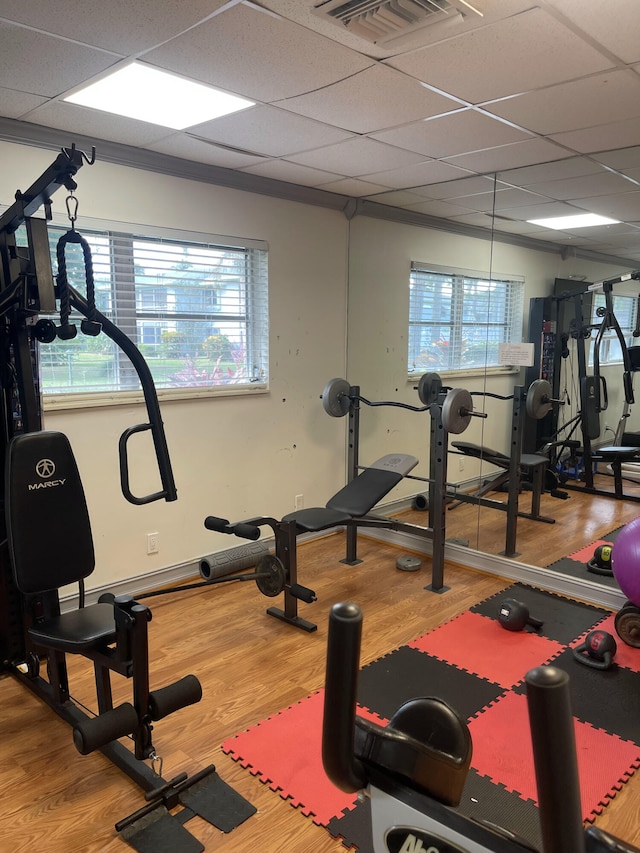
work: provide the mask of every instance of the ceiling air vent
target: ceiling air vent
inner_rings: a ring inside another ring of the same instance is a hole
[[[469,12],[482,16],[481,12],[464,0],[324,0],[314,6],[314,13],[346,28],[349,32],[373,42],[382,43],[407,34],[412,30],[446,21],[464,18]]]

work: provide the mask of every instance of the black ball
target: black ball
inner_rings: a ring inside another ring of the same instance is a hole
[[[594,551],[593,559],[597,566],[604,568],[609,568],[611,565],[611,561],[612,545],[604,544],[596,547]]]

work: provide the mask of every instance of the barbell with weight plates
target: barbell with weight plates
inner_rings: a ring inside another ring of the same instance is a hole
[[[325,387],[322,396],[323,409],[332,417],[342,417],[347,414],[353,401],[357,400],[369,406],[395,406],[418,412],[429,410],[434,403],[420,407],[392,401],[372,402],[361,396],[350,396],[351,387],[347,381],[343,379],[336,378],[329,381]],[[442,406],[442,424],[445,431],[455,434],[461,434],[469,424],[471,416],[487,418],[486,413],[474,412],[472,399],[470,393],[464,389],[449,390]],[[429,400],[436,388],[441,388],[437,374],[426,374],[429,378],[422,384],[422,396]]]

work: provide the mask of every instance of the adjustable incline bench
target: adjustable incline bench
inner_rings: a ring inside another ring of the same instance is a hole
[[[299,534],[317,532],[343,526],[347,528],[347,550],[344,563],[354,565],[359,562],[356,551],[356,532],[358,527],[373,527],[398,530],[402,529],[416,531],[416,525],[407,525],[395,520],[370,515],[371,510],[381,500],[418,464],[418,458],[408,454],[395,453],[386,455],[361,471],[331,498],[324,507],[315,507],[295,511],[286,515],[280,520],[270,517],[255,517],[234,524],[223,518],[210,516],[204,520],[207,529],[250,539],[259,539],[261,526],[271,526],[275,539],[275,556],[267,555],[259,561],[255,571],[273,570],[274,575],[274,593],[269,592],[269,582],[257,584],[265,595],[276,595],[284,590],[284,609],[273,607],[267,609],[268,614],[309,632],[318,627],[297,615],[297,599],[312,603],[317,599],[313,591],[297,583],[297,564],[296,541]],[[283,575],[285,579],[284,588],[275,578]]]
[[[510,475],[510,458],[506,455],[490,448],[463,441],[453,441],[451,446],[463,454],[491,464],[501,469],[477,490],[471,493],[469,497],[480,498],[508,482]],[[540,506],[541,496],[544,491],[544,480],[549,461],[546,457],[539,454],[520,454],[519,463],[520,471],[531,476],[532,491],[531,512],[518,511],[518,516],[553,524],[555,520],[540,514]],[[450,505],[450,509],[465,501],[465,497],[459,495],[456,503]]]

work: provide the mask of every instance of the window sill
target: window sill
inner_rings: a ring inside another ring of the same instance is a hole
[[[407,382],[417,382],[423,374],[433,372],[437,373],[443,381],[443,384],[447,384],[444,380],[452,380],[467,377],[471,378],[489,376],[512,375],[519,373],[521,367],[515,366],[502,365],[485,368],[472,368],[456,370],[442,371],[435,371],[413,372],[408,374]]]
[[[144,396],[142,391],[126,391],[120,392],[84,393],[52,395],[43,396],[43,412],[59,411],[89,408],[98,408],[137,404],[144,404]],[[181,389],[157,389],[158,403],[187,401],[220,397],[228,397],[267,393],[269,389],[267,383],[257,383],[238,387],[205,387]]]

